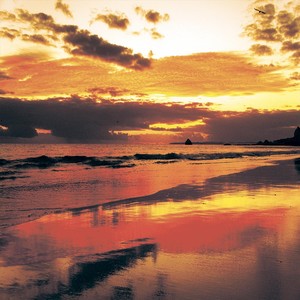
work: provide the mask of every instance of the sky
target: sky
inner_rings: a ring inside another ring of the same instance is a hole
[[[193,141],[206,142],[254,142],[267,139],[273,140],[292,136],[295,129],[300,123],[300,0],[109,0],[0,0],[0,142],[74,142],[87,143],[110,142],[180,142],[189,138]]]

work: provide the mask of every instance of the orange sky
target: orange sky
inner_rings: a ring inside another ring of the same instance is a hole
[[[36,0],[20,1],[0,0],[0,16],[2,20],[0,30],[0,139],[8,141],[16,138],[37,140],[37,132],[45,132],[69,141],[83,141],[80,136],[85,136],[90,141],[129,139],[134,135],[142,141],[151,137],[163,136],[163,141],[176,141],[191,135],[196,139],[212,141],[221,136],[230,141],[242,142],[265,138],[274,139],[292,135],[294,127],[299,125],[300,35],[300,1],[228,0],[193,1],[175,0],[153,1],[120,1],[66,0],[40,1]],[[76,117],[76,110],[79,106],[89,114],[84,119],[68,120],[68,116]],[[263,117],[262,127],[254,136],[250,126]],[[60,125],[55,124],[56,110],[62,111]],[[236,127],[244,127],[244,138],[235,133]],[[253,7],[261,9],[265,14],[258,13]],[[227,139],[225,129],[231,132]],[[155,117],[150,115],[155,109]],[[83,134],[77,133],[79,127]]]

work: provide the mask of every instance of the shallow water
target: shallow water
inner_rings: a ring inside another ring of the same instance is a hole
[[[300,211],[299,192],[300,174],[298,166],[289,160],[254,168],[236,172],[228,166],[233,171],[219,176],[209,176],[202,180],[175,185],[151,194],[128,199],[121,199],[87,208],[72,209],[62,213],[50,214],[36,220],[4,229],[0,242],[0,298],[9,299],[191,299],[300,299],[300,269],[298,264],[300,257]]]
[[[38,218],[46,214],[64,211],[70,209],[91,206],[134,197],[141,197],[169,189],[181,184],[198,184],[210,178],[237,172],[265,164],[269,164],[271,160],[299,156],[300,150],[294,147],[231,146],[215,145],[196,145],[190,146],[178,145],[18,145],[0,145],[0,229]]]

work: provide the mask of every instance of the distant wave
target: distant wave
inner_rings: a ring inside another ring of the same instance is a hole
[[[211,160],[230,159],[250,157],[263,157],[277,155],[300,154],[300,150],[285,150],[283,151],[257,151],[235,152],[213,153],[199,153],[189,154],[175,153],[159,154],[138,153],[132,156],[108,156],[104,157],[84,156],[69,156],[51,157],[44,155],[36,157],[30,157],[22,159],[9,160],[5,159],[0,159],[0,166],[6,169],[2,172],[0,172],[0,179],[4,180],[10,177],[12,180],[15,176],[15,173],[10,169],[17,170],[35,168],[44,169],[69,164],[79,164],[91,167],[125,168],[130,168],[136,166],[139,161],[152,161],[157,164],[166,164],[184,160],[198,161]]]
[[[185,157],[184,155],[180,154],[173,153],[161,154],[139,154],[139,153],[134,155],[134,158],[138,160],[169,160],[180,159],[184,159]]]
[[[18,178],[24,178],[29,176],[22,176],[17,174],[21,174],[23,172],[16,171],[12,171],[8,170],[6,171],[0,171],[0,181],[7,180],[14,180]]]
[[[166,160],[168,161],[185,160],[211,160],[226,159],[230,159],[248,157],[261,157],[275,155],[277,155],[300,154],[300,150],[290,150],[286,151],[258,151],[236,152],[214,153],[208,153],[186,154],[169,153],[165,154],[141,154],[139,153],[134,155],[134,159],[139,160],[157,160],[161,163]]]
[[[43,169],[52,167],[64,164],[80,164],[87,165],[93,167],[101,166],[115,168],[133,167],[135,164],[124,164],[128,159],[124,159],[110,158],[111,159],[93,157],[85,156],[69,156],[55,157],[51,157],[44,155],[41,156],[25,158],[25,159],[10,160],[0,159],[0,166],[5,167],[16,169],[20,169],[37,168]]]

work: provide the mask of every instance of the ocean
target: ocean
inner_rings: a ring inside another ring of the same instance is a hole
[[[179,144],[159,145],[100,144],[94,145],[65,144],[61,145],[17,145],[3,144],[0,149],[0,299],[112,299],[295,299],[299,290],[292,287],[287,276],[300,278],[299,272],[293,264],[300,256],[299,252],[293,252],[300,244],[299,224],[300,206],[298,199],[300,178],[299,167],[294,162],[300,155],[300,149],[296,147],[271,147],[243,145],[194,145],[188,146]]]

